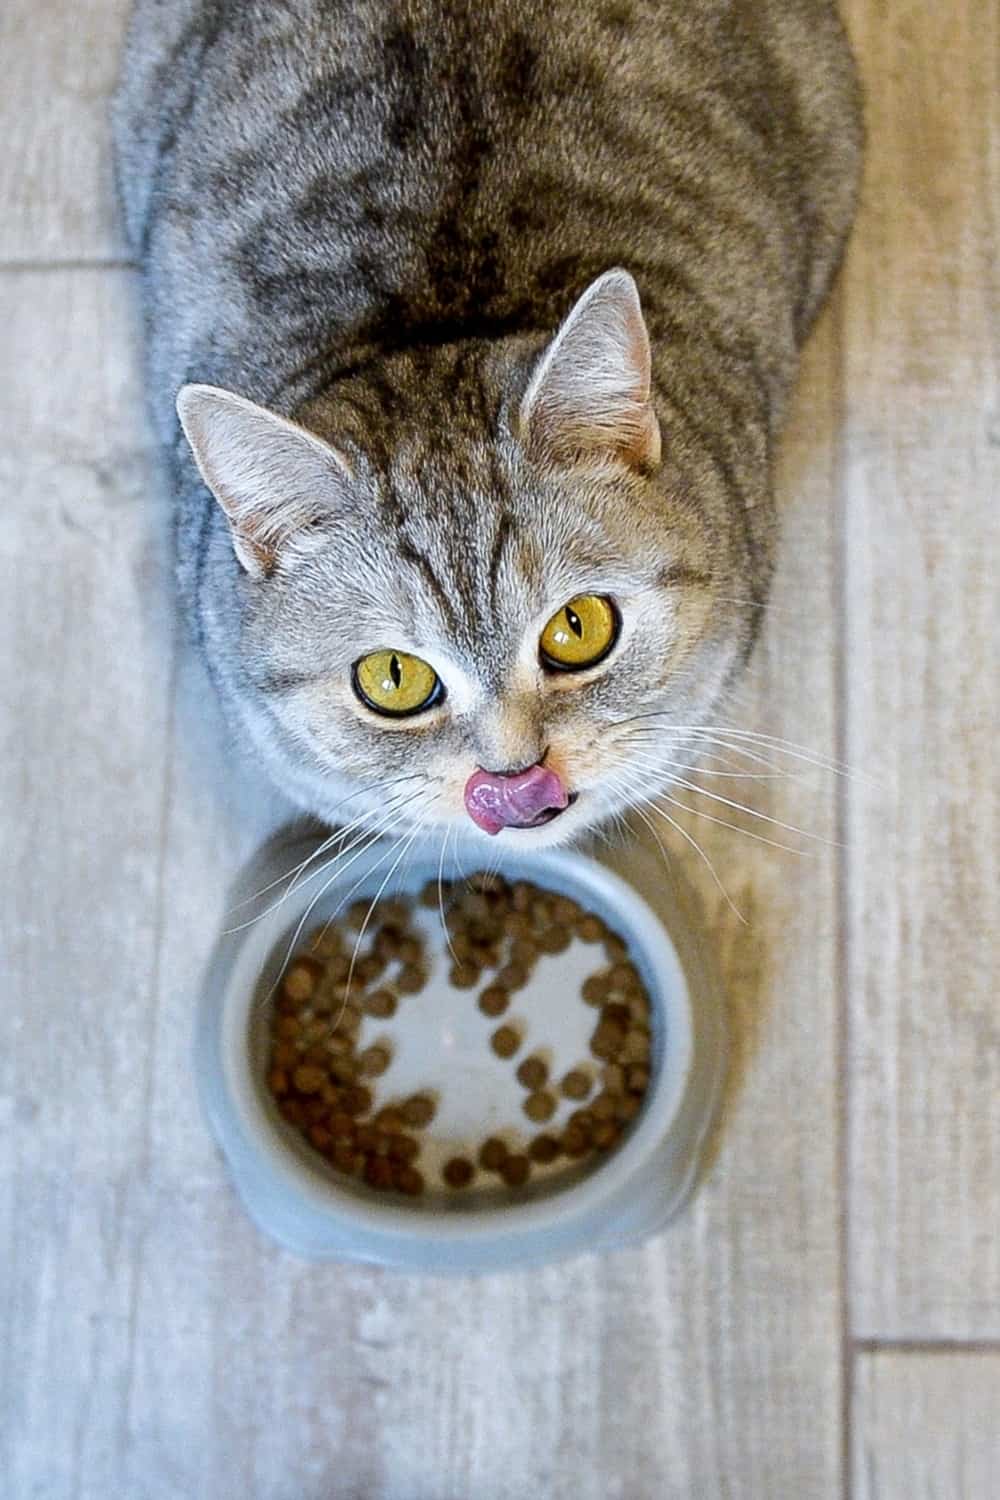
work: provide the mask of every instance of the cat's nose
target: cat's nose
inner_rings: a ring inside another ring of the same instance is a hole
[[[571,799],[559,775],[554,771],[538,763],[529,768],[511,773],[501,773],[479,769],[469,778],[464,791],[465,806],[471,818],[486,833],[495,835],[505,828],[525,829],[538,827],[559,815],[569,804]]]

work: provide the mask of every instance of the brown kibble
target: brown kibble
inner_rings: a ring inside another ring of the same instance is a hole
[[[482,893],[470,890],[466,890],[460,897],[461,908],[467,920],[472,923],[485,921],[489,919],[490,913],[490,905]]]
[[[588,1004],[595,1005],[601,1005],[605,1001],[610,990],[610,984],[606,973],[599,973],[590,976],[583,984],[581,992],[583,1000]]]
[[[615,1122],[610,1120],[601,1120],[595,1126],[592,1133],[592,1141],[595,1148],[602,1151],[610,1149],[618,1139],[620,1134],[619,1128]]]
[[[504,1141],[497,1137],[490,1137],[485,1141],[480,1149],[478,1157],[479,1163],[484,1169],[495,1172],[500,1171],[509,1154],[508,1149]]]
[[[414,1137],[404,1134],[397,1134],[389,1137],[388,1152],[389,1158],[394,1161],[404,1163],[412,1162],[420,1153],[420,1144]]]
[[[365,900],[358,900],[351,904],[344,915],[343,921],[345,925],[356,931],[361,929],[367,919],[370,908],[369,902]]]
[[[609,1002],[602,1007],[601,1016],[602,1021],[611,1022],[626,1029],[630,1022],[628,1007],[620,1002]]]
[[[491,1045],[496,1054],[503,1058],[508,1058],[514,1055],[520,1044],[520,1037],[517,1031],[509,1026],[501,1026],[491,1035]]]
[[[538,1090],[528,1095],[524,1101],[523,1108],[529,1119],[536,1123],[541,1123],[551,1119],[557,1108],[557,1101],[554,1095],[547,1090]]]
[[[591,943],[603,941],[606,933],[605,925],[601,919],[591,914],[585,914],[576,921],[576,934],[585,942]]]
[[[579,1158],[586,1154],[590,1146],[590,1140],[588,1134],[577,1126],[571,1124],[563,1131],[560,1141],[562,1151],[571,1158]]]
[[[536,888],[529,882],[519,881],[514,884],[511,890],[511,904],[516,912],[525,913],[530,910],[536,895]]]
[[[602,1071],[602,1081],[606,1090],[613,1094],[624,1094],[626,1087],[625,1069],[618,1063],[613,1062],[607,1064]]]
[[[427,909],[436,909],[440,902],[446,903],[451,888],[443,881],[439,892],[438,882],[434,880],[428,880],[422,888],[419,894],[419,904]]]
[[[628,1068],[627,1075],[628,1090],[632,1094],[644,1094],[648,1088],[650,1077],[648,1068],[642,1064],[633,1064]]]
[[[395,961],[400,955],[401,935],[397,928],[385,927],[377,933],[373,946],[376,955],[387,962]]]
[[[556,922],[566,925],[573,925],[581,916],[581,910],[576,901],[566,895],[557,895],[553,900],[553,911]]]
[[[510,1005],[510,992],[494,984],[481,992],[477,1002],[480,1009],[484,1014],[493,1017],[500,1016]]]
[[[522,965],[512,962],[504,965],[497,973],[495,982],[497,986],[513,991],[521,988],[526,984],[529,977],[527,969]]]
[[[339,1111],[330,1116],[328,1127],[335,1141],[354,1141],[356,1133],[359,1128],[350,1114],[344,1111]]]
[[[292,1043],[284,1040],[275,1044],[272,1050],[272,1055],[271,1059],[274,1066],[282,1069],[286,1069],[293,1065],[297,1058],[297,1050]]]
[[[328,1059],[327,1065],[330,1076],[340,1085],[349,1085],[355,1081],[358,1071],[358,1064],[356,1059],[349,1055],[345,1055]]]
[[[510,946],[510,961],[530,972],[538,958],[539,947],[533,940],[526,938],[518,938]]]
[[[650,1014],[650,1006],[648,998],[644,991],[636,992],[632,991],[628,999],[628,1005],[630,1020],[637,1023],[648,1023]]]
[[[608,1091],[601,1091],[590,1104],[589,1108],[595,1120],[600,1121],[614,1120],[617,1114],[618,1102],[616,1095]]]
[[[405,1100],[400,1109],[404,1122],[411,1127],[422,1128],[432,1121],[436,1112],[436,1104],[432,1098],[423,1094],[416,1094]]]
[[[277,1036],[283,1039],[292,1041],[298,1038],[300,1033],[300,1022],[296,1016],[281,1016],[275,1024],[274,1031]]]
[[[407,1164],[399,1164],[393,1168],[393,1184],[397,1190],[409,1196],[417,1196],[423,1193],[425,1184],[422,1174],[415,1168]]]
[[[463,1157],[453,1157],[445,1163],[442,1174],[446,1184],[453,1189],[460,1189],[466,1187],[472,1180],[475,1173],[475,1169],[472,1162]]]
[[[364,1179],[370,1186],[381,1189],[393,1186],[394,1170],[392,1165],[385,1157],[375,1156],[370,1156],[366,1163],[364,1171]]]
[[[295,1097],[284,1097],[279,1102],[279,1109],[283,1117],[290,1123],[300,1127],[306,1125],[306,1117],[303,1100]]]
[[[295,1088],[299,1093],[306,1094],[318,1093],[326,1080],[326,1076],[321,1068],[307,1064],[298,1067],[293,1074],[293,1083]]]
[[[283,1068],[275,1067],[269,1072],[267,1080],[268,1086],[272,1094],[277,1097],[287,1094],[289,1089],[289,1082],[287,1074]]]
[[[565,926],[553,925],[539,934],[537,940],[538,948],[543,952],[549,954],[558,954],[563,952],[569,947],[572,940],[571,933]]]
[[[367,1122],[357,1125],[354,1135],[354,1141],[356,1148],[367,1154],[375,1154],[379,1143],[380,1134],[373,1124]]]
[[[539,931],[552,925],[554,914],[552,902],[540,893],[531,905],[531,917],[534,927]]]
[[[399,959],[405,965],[419,966],[422,962],[424,957],[424,946],[420,940],[412,936],[408,936],[399,944]]]
[[[582,1069],[573,1069],[566,1074],[562,1080],[560,1085],[563,1095],[570,1099],[585,1099],[592,1090],[592,1077]]]
[[[321,1097],[313,1095],[308,1097],[304,1102],[304,1111],[306,1119],[309,1123],[325,1123],[329,1115],[329,1108]]]
[[[617,1118],[622,1123],[626,1123],[632,1120],[638,1113],[642,1103],[641,1096],[634,1094],[624,1094],[618,1099]]]
[[[345,1112],[355,1116],[367,1114],[372,1107],[373,1097],[370,1089],[362,1085],[353,1085],[345,1090],[342,1103]]]
[[[417,994],[424,988],[425,979],[423,970],[414,964],[405,964],[396,977],[396,987],[400,994]]]
[[[387,966],[385,959],[379,957],[377,953],[370,953],[356,963],[354,974],[355,981],[364,987],[371,985],[384,973]]]
[[[651,1053],[651,1044],[649,1034],[637,1028],[632,1028],[627,1033],[621,1051],[621,1060],[626,1063],[633,1064],[648,1063]]]
[[[614,964],[621,963],[626,960],[628,951],[625,943],[617,934],[609,933],[605,938],[604,944],[605,952],[610,963]]]
[[[391,1018],[396,1013],[398,1002],[396,996],[388,990],[382,989],[373,992],[366,997],[363,1003],[364,1014],[381,1019]]]
[[[561,1149],[559,1142],[555,1137],[546,1133],[541,1133],[532,1140],[528,1149],[531,1160],[540,1164],[549,1164],[557,1158]]]
[[[336,1015],[336,1024],[333,1034],[351,1038],[360,1027],[362,1019],[362,1010],[357,1004],[344,1002]]]
[[[457,964],[464,965],[471,960],[473,949],[473,942],[466,932],[460,931],[450,935],[450,949],[453,957]]]
[[[603,1060],[610,1060],[616,1056],[624,1040],[625,1032],[621,1026],[613,1022],[606,1022],[602,1021],[596,1028],[590,1040],[590,1049],[593,1055]]]
[[[320,1124],[314,1124],[309,1127],[308,1136],[313,1146],[318,1150],[324,1152],[330,1148],[333,1142],[333,1138],[329,1130]]]
[[[522,1086],[530,1090],[536,1090],[541,1088],[546,1084],[549,1074],[548,1066],[541,1057],[530,1057],[521,1062],[515,1075]]]
[[[358,1071],[365,1076],[381,1076],[389,1067],[391,1060],[391,1054],[387,1046],[376,1044],[364,1049],[357,1058]]]
[[[281,987],[284,995],[294,1001],[304,1001],[310,998],[316,990],[318,981],[323,972],[323,966],[312,958],[299,958],[291,964],[283,979]]]
[[[506,1157],[500,1170],[505,1182],[508,1186],[515,1187],[523,1186],[529,1179],[531,1171],[531,1163],[527,1155],[521,1154],[511,1154]]]
[[[504,931],[512,938],[516,940],[525,940],[530,938],[533,932],[533,928],[529,917],[523,913],[517,910],[506,913],[503,922]]]
[[[398,1108],[386,1107],[379,1110],[372,1119],[376,1128],[389,1134],[398,1134],[402,1132],[405,1123],[401,1112]]]
[[[364,1154],[356,1149],[353,1145],[347,1142],[342,1142],[334,1146],[330,1158],[332,1164],[339,1171],[355,1176],[359,1175],[364,1169],[366,1160]]]
[[[617,991],[630,991],[641,983],[638,973],[633,964],[629,962],[616,963],[609,974],[613,987]]]
[[[452,966],[449,972],[449,978],[452,985],[460,989],[466,989],[474,987],[478,982],[480,975],[480,969],[475,963],[464,961]]]
[[[324,927],[316,929],[310,936],[308,940],[311,953],[319,960],[331,959],[340,953],[342,944],[340,934],[337,929],[328,924]]]

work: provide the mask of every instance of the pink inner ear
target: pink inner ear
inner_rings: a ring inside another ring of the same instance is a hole
[[[509,776],[478,769],[469,779],[464,792],[465,806],[471,818],[486,833],[496,835],[504,828],[530,828],[547,813],[561,811],[568,806],[569,796],[557,773],[540,765],[535,765],[526,771]]]

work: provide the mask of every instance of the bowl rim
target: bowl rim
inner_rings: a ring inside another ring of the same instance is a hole
[[[660,1038],[660,1053],[641,1110],[625,1142],[577,1180],[524,1201],[467,1207],[462,1199],[426,1206],[367,1195],[312,1166],[286,1138],[265,1106],[250,1054],[251,1013],[261,974],[277,938],[308,906],[307,888],[288,893],[291,875],[268,892],[268,905],[254,924],[223,936],[225,967],[217,1021],[223,1082],[243,1144],[274,1183],[332,1226],[402,1242],[450,1244],[495,1241],[567,1227],[573,1220],[593,1217],[605,1205],[611,1208],[629,1182],[642,1176],[672,1133],[683,1107],[693,1062],[693,1034],[690,986],[671,934],[640,893],[618,873],[574,848],[557,848],[524,855],[505,850],[496,869],[509,878],[567,881],[575,894],[592,892],[599,907],[612,908],[644,968]],[[415,851],[397,889],[414,890],[438,871],[438,852]],[[385,850],[380,840],[351,869],[352,883],[367,881]],[[341,883],[335,878],[325,895],[329,899]],[[308,846],[314,840],[308,836],[296,841]]]

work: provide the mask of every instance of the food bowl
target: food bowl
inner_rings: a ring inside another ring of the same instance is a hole
[[[582,1252],[635,1243],[660,1230],[685,1202],[695,1183],[722,1085],[724,1044],[718,987],[683,917],[674,884],[645,850],[629,851],[626,878],[596,859],[572,850],[503,855],[490,866],[510,880],[528,880],[571,897],[624,938],[650,997],[652,1041],[650,1078],[641,1109],[620,1145],[606,1155],[538,1179],[516,1192],[487,1186],[459,1195],[436,1192],[419,1199],[399,1199],[335,1173],[281,1117],[266,1085],[268,1008],[294,933],[327,876],[295,882],[290,874],[320,849],[320,836],[284,836],[271,841],[239,876],[231,902],[233,928],[221,936],[206,974],[197,1028],[196,1069],[204,1109],[245,1207],[260,1229],[288,1249],[306,1258],[359,1261],[431,1273],[484,1271],[538,1264]],[[475,1051],[471,1028],[484,1024],[471,1005],[467,1022],[443,994],[434,1005],[433,972],[422,1011],[412,1016],[406,1054],[413,1081],[419,1077],[422,1056],[448,1062],[448,1088],[461,1112],[488,1103],[483,1082],[484,1039]],[[309,915],[309,926],[320,924],[350,900],[375,895],[384,881],[388,850],[380,843],[346,860]],[[382,894],[415,893],[438,876],[438,850],[408,857],[404,873]],[[565,997],[556,989],[556,1004],[580,1006],[567,979]]]

